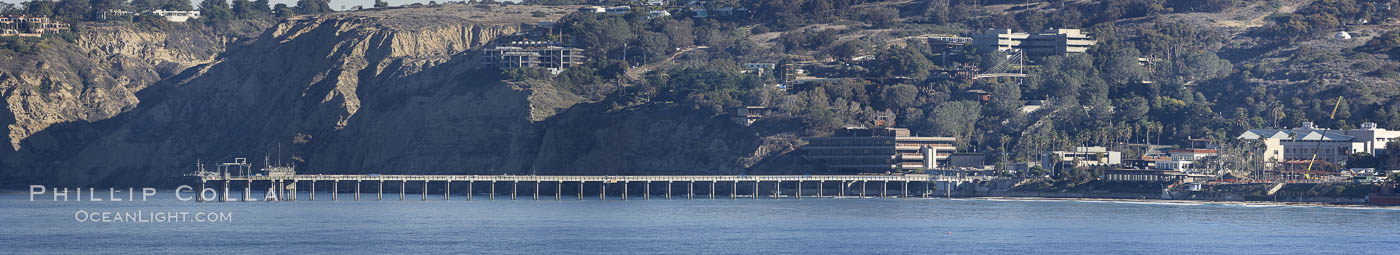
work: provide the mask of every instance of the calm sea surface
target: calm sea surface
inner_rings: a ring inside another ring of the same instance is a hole
[[[513,202],[503,195],[491,202],[481,195],[469,202],[456,195],[452,201],[442,201],[441,195],[429,195],[429,202],[410,194],[408,201],[373,201],[373,194],[356,203],[345,193],[338,202],[329,201],[328,194],[319,194],[317,201],[196,203],[175,200],[173,192],[164,190],[148,202],[53,202],[51,197],[40,196],[31,203],[28,194],[0,194],[0,254],[101,252],[131,254],[158,253],[245,253],[271,251],[281,254],[342,252],[367,253],[654,253],[688,254],[705,253],[807,253],[830,254],[871,253],[1193,253],[1263,253],[1395,254],[1400,251],[1400,210],[1288,206],[1200,205],[1118,202],[953,200],[941,199],[819,199],[659,200],[644,201],[634,195],[630,201],[597,201],[596,194],[581,202],[567,195],[564,201],[522,199]],[[80,212],[144,213],[149,218],[151,212],[218,212],[232,215],[229,222],[79,222],[76,215]]]

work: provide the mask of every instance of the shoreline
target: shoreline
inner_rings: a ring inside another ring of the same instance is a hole
[[[1400,210],[1400,206],[1385,206],[1365,204],[1349,204],[1314,202],[1293,202],[1271,201],[1225,201],[1203,200],[1183,200],[1149,199],[1103,198],[1076,198],[1054,197],[1015,197],[990,196],[986,197],[973,197],[951,198],[966,200],[1001,201],[1052,201],[1085,202],[1125,203],[1171,205],[1228,205],[1250,207],[1275,207],[1279,206],[1300,207],[1327,207],[1336,208]]]
[[[1055,197],[1033,196],[965,196],[959,197],[955,196],[950,198],[940,197],[921,198],[917,197],[892,197],[896,198],[933,199],[968,200],[995,201],[1020,202],[1032,202],[1036,201],[1049,202],[1088,202],[1111,203],[1142,204],[1169,205],[1221,205],[1251,207],[1278,207],[1282,206],[1295,207],[1326,207],[1333,208],[1366,209],[1400,210],[1400,206],[1386,206],[1366,204],[1358,204],[1315,202],[1260,201],[1230,201],[1208,200],[1177,200],[1142,198],[1104,198],[1082,197]],[[27,195],[29,191],[21,190],[0,189],[0,195]],[[832,196],[824,196],[819,198],[840,199],[863,199],[853,197],[839,198]],[[783,195],[784,198],[792,198],[791,195]],[[746,194],[739,197],[750,198]],[[879,197],[868,197],[874,199],[879,199]]]

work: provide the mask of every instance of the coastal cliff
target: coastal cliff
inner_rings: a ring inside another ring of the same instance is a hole
[[[209,63],[243,37],[254,35],[266,25],[250,22],[239,22],[228,26],[226,30],[209,30],[195,25],[173,24],[157,27],[129,24],[82,24],[71,39],[45,38],[38,43],[35,52],[23,54],[14,53],[0,54],[0,95],[5,99],[4,113],[0,113],[0,124],[5,124],[10,150],[19,150],[21,141],[55,124],[78,121],[91,122],[110,118],[130,109],[141,101],[135,94],[162,79],[194,66]],[[58,146],[48,143],[36,143],[35,146]]]
[[[445,5],[426,9],[394,9],[296,17],[271,26],[257,36],[208,54],[142,46],[140,41],[160,39],[154,35],[132,35],[133,39],[115,38],[103,43],[77,43],[112,54],[141,56],[122,61],[187,67],[163,76],[157,71],[126,75],[147,83],[125,87],[116,95],[91,101],[118,101],[82,117],[43,119],[48,126],[33,125],[10,131],[15,150],[6,152],[3,176],[14,183],[100,184],[127,183],[162,185],[182,182],[181,175],[193,171],[193,162],[217,163],[244,156],[260,166],[264,160],[296,163],[301,173],[549,174],[738,173],[772,153],[760,135],[722,117],[679,107],[653,107],[617,110],[600,103],[599,95],[579,95],[546,82],[510,82],[480,60],[481,46],[520,32],[529,24],[556,20],[573,9],[566,7],[515,6],[486,9],[462,5]],[[59,107],[22,105],[13,108],[59,111]],[[15,111],[29,119],[47,115]]]

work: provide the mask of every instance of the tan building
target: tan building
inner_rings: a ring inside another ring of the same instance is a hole
[[[1023,51],[1029,56],[1063,56],[1073,53],[1083,53],[1096,44],[1092,37],[1082,33],[1079,29],[1051,29],[1038,33],[1020,33],[1007,29],[988,29],[981,34],[972,36],[974,46],[983,51]]]
[[[1263,151],[1261,160],[1268,162],[1282,162],[1287,161],[1312,160],[1316,154],[1316,160],[1338,163],[1344,162],[1352,153],[1366,153],[1374,155],[1389,153],[1385,151],[1386,144],[1392,142],[1400,142],[1400,131],[1395,131],[1378,128],[1375,123],[1363,123],[1361,129],[1343,130],[1333,130],[1317,128],[1310,122],[1305,122],[1302,127],[1290,129],[1252,129],[1237,137],[1239,139],[1260,141]]]
[[[45,17],[19,16],[4,16],[0,18],[0,36],[17,36],[34,37],[41,36],[45,34],[56,33],[70,29],[70,24],[54,21]]]
[[[875,128],[849,127],[837,131],[833,136],[804,138],[810,143],[802,147],[807,158],[821,162],[832,169],[882,173],[887,172],[900,172],[938,168],[939,161],[946,163],[950,154],[956,149],[954,137],[925,137],[911,136],[908,129],[900,128]]]

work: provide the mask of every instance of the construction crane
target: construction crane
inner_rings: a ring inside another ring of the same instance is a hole
[[[1306,169],[1305,174],[1311,172],[1311,169],[1316,161],[1318,152],[1320,149],[1322,144],[1321,140],[1319,140],[1312,156]],[[1339,96],[1336,103],[1334,104],[1334,108],[1331,112],[1329,116],[1329,120],[1335,120],[1335,116],[1344,98],[1343,96]],[[1326,139],[1327,135],[1327,130],[1323,128],[1322,137],[1318,139]]]

